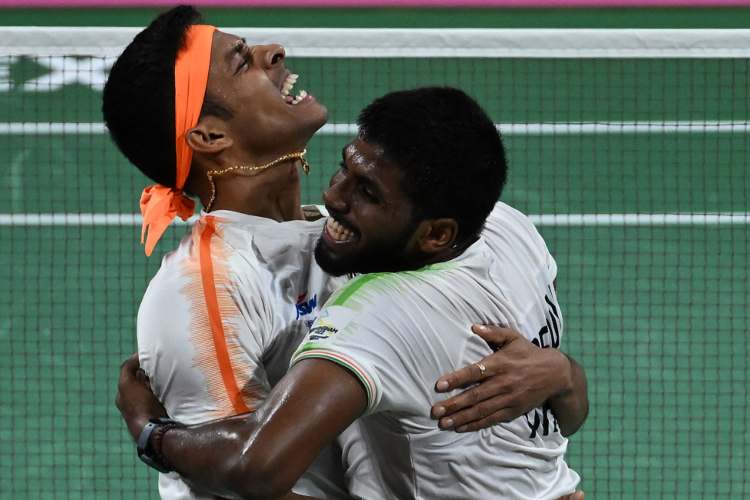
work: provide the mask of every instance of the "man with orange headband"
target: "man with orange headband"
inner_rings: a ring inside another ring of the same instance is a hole
[[[104,91],[103,114],[114,141],[131,162],[158,184],[145,189],[141,198],[145,251],[148,256],[174,217],[189,218],[195,207],[188,195],[197,196],[211,214],[202,216],[174,253],[168,255],[145,293],[138,316],[138,356],[157,394],[173,417],[189,423],[253,411],[286,371],[291,353],[307,330],[319,306],[340,282],[311,264],[315,240],[322,225],[302,222],[298,165],[304,165],[304,149],[311,136],[326,121],[327,110],[312,97],[288,95],[296,77],[283,66],[284,52],[280,45],[248,46],[243,40],[197,22],[200,15],[190,7],[178,7],[162,15],[136,37],[114,64]],[[176,474],[161,474],[159,484],[162,498],[198,498]],[[336,487],[333,469],[320,475],[327,490],[304,490],[325,496],[343,489]]]
[[[301,222],[298,164],[304,165],[304,146],[326,119],[326,109],[304,91],[295,97],[288,95],[296,80],[283,66],[284,51],[277,45],[247,47],[243,40],[195,23],[198,14],[190,8],[177,8],[162,16],[136,38],[113,67],[104,95],[104,117],[115,141],[126,156],[160,186],[147,188],[141,199],[147,253],[151,253],[160,235],[175,216],[186,218],[193,213],[192,202],[184,193],[199,197],[209,215],[204,215],[176,251],[167,256],[145,295],[138,317],[139,359],[170,416],[185,424],[255,410],[287,369],[289,357],[331,291],[343,283],[322,272],[312,261],[312,250],[323,225]],[[483,426],[518,415],[561,390],[561,374],[573,366],[566,358],[534,357],[532,362],[514,366],[519,373],[545,374],[548,390],[535,393],[530,400],[523,385],[511,394],[490,385],[493,376],[463,399],[453,397],[445,406],[449,412],[467,407],[467,400],[484,400],[482,410],[470,409],[456,415],[452,425],[480,420]],[[330,454],[328,465],[310,471],[310,483],[299,491],[318,496],[345,495],[336,479],[335,454]],[[512,346],[451,378],[445,390],[495,374],[514,350]],[[198,495],[174,474],[160,476],[160,490],[164,498],[194,498]],[[524,402],[509,415],[491,399],[500,392]],[[157,423],[144,431],[145,442],[158,440],[174,423]],[[520,339],[510,345],[524,347]],[[140,450],[149,461],[148,449]]]

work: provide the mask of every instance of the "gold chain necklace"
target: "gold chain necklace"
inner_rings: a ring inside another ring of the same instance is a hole
[[[211,192],[210,199],[206,207],[206,212],[210,212],[212,205],[215,200],[216,190],[213,178],[222,175],[235,172],[242,174],[261,171],[272,167],[289,160],[295,159],[300,160],[305,176],[309,173],[310,167],[308,161],[303,157],[306,153],[306,149],[300,152],[289,153],[265,164],[257,166],[251,165],[236,165],[220,170],[211,170],[206,173],[210,184]]]

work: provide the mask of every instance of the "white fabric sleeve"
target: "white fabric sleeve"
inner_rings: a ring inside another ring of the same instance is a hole
[[[498,201],[486,220],[482,236],[495,254],[502,254],[506,248],[515,248],[520,246],[526,250],[525,254],[533,258],[536,265],[545,268],[550,284],[557,276],[557,265],[547,246],[545,241],[534,224],[525,214],[502,202]]]
[[[358,378],[367,393],[368,406],[367,413],[374,411],[381,399],[383,386],[379,376],[378,362],[383,355],[381,351],[384,346],[382,342],[377,342],[371,337],[366,343],[360,340],[362,330],[355,311],[346,307],[334,305],[323,309],[311,328],[307,338],[291,358],[291,366],[304,359],[316,358],[329,360],[345,368]]]
[[[411,411],[417,414],[426,413],[430,408],[425,402],[431,398],[434,381],[441,375],[439,366],[448,363],[446,352],[450,351],[434,332],[435,325],[424,316],[432,314],[416,291],[400,292],[394,282],[400,278],[377,278],[370,274],[356,278],[329,300],[310,330],[307,337],[292,357],[291,364],[310,358],[324,359],[336,363],[350,371],[360,382],[366,391],[368,403],[366,415],[394,409]],[[477,337],[476,347],[465,342],[461,349],[480,348],[481,340]],[[441,307],[439,297],[433,307]],[[426,345],[433,345],[428,349],[422,349]],[[468,323],[464,328],[469,331]]]

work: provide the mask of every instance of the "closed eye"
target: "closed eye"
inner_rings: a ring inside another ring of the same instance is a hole
[[[379,199],[371,188],[365,184],[361,184],[361,185],[360,189],[362,193],[370,202],[374,203],[378,203]]]
[[[249,58],[245,58],[241,64],[238,67],[235,73],[236,74],[237,74],[249,65]]]
[[[244,68],[248,66],[251,60],[251,53],[244,39],[238,41],[234,47],[234,51],[239,54],[242,58],[242,62],[238,65],[233,75],[236,75]]]

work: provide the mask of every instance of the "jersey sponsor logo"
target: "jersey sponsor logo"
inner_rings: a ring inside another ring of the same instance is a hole
[[[295,304],[296,314],[296,318],[297,320],[304,316],[308,315],[314,312],[318,304],[317,299],[317,294],[315,294],[307,301],[307,292],[306,292],[298,296],[296,306]]]
[[[319,315],[313,324],[308,334],[308,341],[313,342],[328,339],[333,335],[347,328],[356,315],[354,311],[346,307],[340,306],[326,306],[321,310]]]
[[[335,326],[325,320],[321,320],[319,319],[314,325],[311,329],[308,335],[308,341],[316,341],[323,340],[328,338],[339,331]]]

